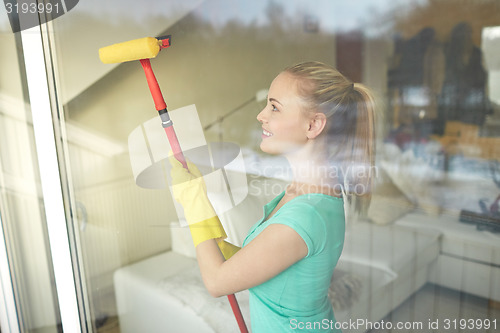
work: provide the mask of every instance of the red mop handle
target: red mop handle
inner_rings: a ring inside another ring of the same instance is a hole
[[[175,158],[182,164],[185,169],[188,169],[188,167],[180,146],[173,126],[169,126],[164,128],[166,134],[173,152]]]
[[[234,294],[227,295],[230,304],[238,324],[241,333],[248,333],[248,331],[241,312],[235,296]]]
[[[140,62],[144,70],[150,91],[153,98],[156,110],[162,115],[167,116],[167,106],[165,102],[158,83],[151,66],[150,59],[141,59]],[[170,119],[167,120],[170,122],[166,127],[164,123],[164,128],[166,133],[175,158],[187,169],[187,165],[178,140],[173,127]]]
[[[155,105],[157,111],[159,111],[167,108],[167,106],[162,95],[159,85],[152,69],[151,64],[149,59],[141,59],[140,62],[144,70],[150,91],[152,95]]]

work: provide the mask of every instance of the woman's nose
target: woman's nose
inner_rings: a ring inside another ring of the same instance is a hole
[[[265,119],[264,115],[265,109],[263,109],[257,116],[257,120],[262,123],[266,120]]]

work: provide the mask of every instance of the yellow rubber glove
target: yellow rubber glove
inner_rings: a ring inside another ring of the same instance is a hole
[[[223,255],[226,260],[233,256],[234,254],[240,250],[240,247],[237,246],[227,242],[223,240],[218,240],[217,243]]]
[[[207,196],[207,191],[205,183],[201,174],[197,167],[187,160],[188,170],[185,169],[180,162],[176,160],[174,156],[169,156],[169,161],[172,166],[171,173],[173,194],[175,199],[183,206],[185,217],[190,229],[195,247],[202,242],[208,239],[226,238],[227,236]]]

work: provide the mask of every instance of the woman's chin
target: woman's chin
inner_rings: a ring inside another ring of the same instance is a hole
[[[274,147],[270,147],[265,141],[265,139],[261,142],[260,147],[261,151],[268,154],[274,155],[278,155],[279,153],[280,152],[276,151],[277,150],[272,148]]]
[[[297,152],[301,150],[301,149],[305,147],[300,145],[286,144],[282,144],[278,145],[269,143],[271,142],[266,142],[266,138],[261,142],[260,147],[261,151],[268,154],[275,155],[281,155],[285,156],[296,153]]]

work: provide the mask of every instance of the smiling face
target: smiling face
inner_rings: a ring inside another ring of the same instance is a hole
[[[297,92],[297,79],[289,73],[283,72],[274,79],[269,89],[267,105],[257,116],[257,120],[262,123],[262,141],[260,147],[264,152],[272,154],[288,154],[296,151],[304,146],[308,142],[307,132],[310,126],[309,124],[311,117],[305,109],[306,105],[303,99]]]

